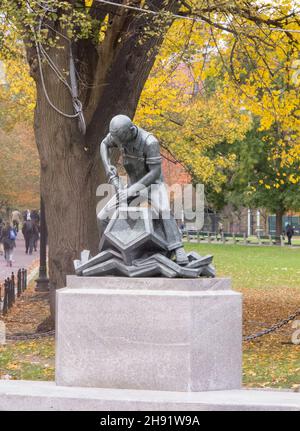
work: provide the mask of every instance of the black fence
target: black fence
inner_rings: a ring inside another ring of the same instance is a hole
[[[4,281],[3,285],[0,285],[0,301],[2,305],[2,315],[6,315],[15,302],[16,297],[20,297],[22,293],[26,290],[27,286],[27,270],[23,268],[18,270],[16,277],[14,273]]]

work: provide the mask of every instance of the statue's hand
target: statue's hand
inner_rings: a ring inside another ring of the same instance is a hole
[[[114,178],[113,176],[110,182],[110,184],[114,186],[116,192],[118,193],[120,189],[120,181],[118,176],[114,176]]]
[[[109,178],[117,176],[117,168],[115,166],[111,165],[109,165],[107,171],[107,175]]]
[[[121,190],[119,193],[119,200],[121,201],[128,200],[128,198],[137,197],[139,193],[140,190],[144,188],[143,186],[142,186],[138,183],[132,185],[126,189]]]

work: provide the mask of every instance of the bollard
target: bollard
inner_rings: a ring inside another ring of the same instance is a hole
[[[24,274],[25,276],[24,272],[24,268],[22,268],[21,271],[21,280],[22,292],[24,292],[25,288],[25,279]]]
[[[0,345],[2,345],[6,344],[6,326],[4,322],[0,320]]]
[[[17,297],[20,297],[22,292],[21,277],[21,271],[19,268],[17,275]]]
[[[4,296],[3,305],[2,314],[5,315],[7,314],[8,310],[8,295],[9,297],[8,285],[7,280],[5,280],[4,285]]]
[[[11,290],[12,300],[12,304],[15,303],[15,277],[13,272],[12,271],[11,280]]]
[[[8,297],[8,309],[10,309],[13,305],[13,299],[12,286],[11,279],[9,278],[7,278]]]

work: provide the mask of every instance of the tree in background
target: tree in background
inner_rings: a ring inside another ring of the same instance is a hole
[[[32,128],[25,123],[18,123],[14,128],[7,132],[0,129],[0,148],[1,152],[0,165],[0,200],[6,208],[16,208],[21,209],[32,208],[39,208],[39,161]]]
[[[209,151],[217,144],[225,140],[230,143],[243,138],[246,132],[251,126],[251,119],[249,115],[241,111],[240,100],[222,88],[210,83],[206,68],[207,59],[203,62],[207,49],[204,36],[210,29],[198,28],[184,22],[177,22],[171,28],[161,49],[141,97],[135,118],[137,122],[158,136],[164,147],[182,163],[189,172],[195,182],[202,182],[207,186],[211,186],[219,190],[225,179],[222,170],[233,166],[234,156],[214,153],[213,157],[209,157]]]
[[[264,207],[277,214],[277,234],[281,233],[282,215],[288,209],[300,209],[298,196],[300,148],[300,84],[296,67],[299,62],[299,24],[296,18],[283,28],[283,15],[269,20],[276,29],[263,27],[260,16],[250,27],[245,8],[243,14],[232,14],[225,31],[223,25],[217,30],[211,25],[205,29],[198,23],[176,23],[170,30],[144,90],[137,115],[140,120],[157,132],[175,157],[185,165],[195,181],[204,181],[210,203],[218,211],[230,202],[236,208],[242,205]],[[285,9],[293,16],[292,2],[285,2]],[[283,29],[291,29],[286,34]]]
[[[39,159],[34,137],[32,122],[35,102],[35,86],[33,81],[30,77],[24,47],[16,38],[16,34],[12,33],[9,37],[13,52],[8,56],[4,49],[0,53],[0,59],[2,67],[2,80],[0,84],[0,150],[1,154],[0,163],[0,197],[1,207],[5,207],[5,213],[10,208],[24,209],[28,208],[39,208]]]
[[[298,181],[295,177],[296,168],[294,164],[291,166],[284,163],[273,157],[274,148],[277,148],[277,142],[276,131],[273,136],[270,130],[268,132],[260,130],[259,121],[256,119],[253,123],[252,129],[247,132],[245,138],[230,145],[224,142],[216,146],[213,150],[210,156],[213,157],[213,152],[221,152],[226,158],[230,154],[234,155],[235,160],[234,167],[229,169],[225,172],[226,180],[222,186],[222,194],[211,188],[208,189],[208,198],[214,205],[216,209],[221,209],[226,205],[231,204],[233,208],[238,208],[242,206],[253,208],[265,208],[270,212],[276,214],[276,236],[279,237],[282,233],[282,220],[284,213],[288,210],[299,210],[300,206],[300,197]]]

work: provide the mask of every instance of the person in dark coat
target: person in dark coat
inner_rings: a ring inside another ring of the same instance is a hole
[[[32,254],[36,240],[39,235],[37,225],[31,220],[26,220],[23,224],[22,231],[25,241],[25,250],[26,254]]]
[[[7,263],[7,266],[12,266],[13,252],[13,250],[16,246],[15,240],[16,238],[16,233],[9,222],[6,222],[5,226],[2,230],[1,241],[2,239],[4,249],[5,259]]]
[[[294,234],[294,230],[292,226],[289,223],[286,227],[286,233],[288,240],[288,245],[292,245],[291,241]]]
[[[32,219],[35,223],[36,222],[37,225],[39,225],[40,219],[39,211],[37,210],[32,210],[30,215],[31,217],[31,221]]]

